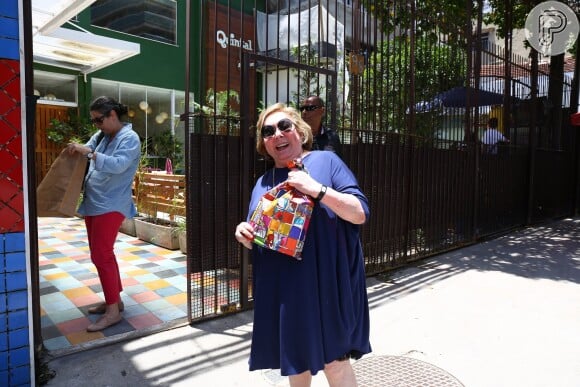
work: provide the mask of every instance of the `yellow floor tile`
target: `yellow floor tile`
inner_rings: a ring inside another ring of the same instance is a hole
[[[83,296],[87,296],[95,293],[90,288],[86,287],[80,287],[78,288],[69,289],[61,291],[67,298],[71,299]]]
[[[121,258],[125,261],[131,261],[140,259],[142,258],[133,254],[129,254],[131,255],[125,255]]]
[[[91,341],[105,337],[103,333],[101,332],[90,332],[83,331],[79,332],[75,332],[65,336],[72,345],[75,345]]]
[[[171,284],[165,280],[161,279],[157,280],[144,283],[144,285],[148,288],[152,290],[154,290],[171,286]]]
[[[50,274],[44,275],[42,276],[46,279],[44,280],[50,281],[65,278],[71,276],[69,274],[65,272],[61,272],[61,273]]]
[[[126,275],[130,277],[144,275],[149,274],[149,271],[142,269],[136,269],[138,270],[129,271],[125,273]]]
[[[174,305],[186,304],[187,302],[187,293],[181,293],[166,297],[165,296],[165,300],[170,303]]]

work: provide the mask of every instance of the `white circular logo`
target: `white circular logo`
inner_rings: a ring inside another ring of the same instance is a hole
[[[580,29],[577,17],[571,8],[561,2],[555,1],[547,1],[541,3],[534,7],[527,17],[525,25],[525,31],[526,37],[531,46],[545,56],[552,56],[564,53],[573,45],[577,38]]]

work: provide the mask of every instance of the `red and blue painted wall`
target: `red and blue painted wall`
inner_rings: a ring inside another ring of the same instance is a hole
[[[0,386],[21,386],[32,385],[33,364],[29,302],[29,277],[27,270],[27,264],[25,218],[25,195],[23,174],[25,157],[23,143],[23,104],[21,70],[21,45],[19,34],[20,21],[18,0],[1,0],[0,5]]]

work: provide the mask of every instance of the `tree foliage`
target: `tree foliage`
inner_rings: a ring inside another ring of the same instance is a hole
[[[409,90],[412,78],[414,82],[415,101],[431,101],[438,93],[454,86],[463,85],[465,80],[465,56],[464,51],[452,46],[442,44],[430,36],[417,39],[414,48],[414,63],[412,63],[411,46],[407,38],[402,36],[382,43],[377,52],[372,55],[364,75],[369,84],[377,85],[368,89],[368,98],[377,101],[377,109],[366,113],[362,126],[369,128],[375,126],[380,122],[380,127],[399,132],[403,131],[406,125],[407,114],[412,103],[409,97]],[[426,135],[432,132],[433,127],[438,125],[439,114],[434,111],[417,117],[416,125],[416,132]],[[413,67],[414,73],[410,72]]]
[[[380,20],[383,31],[388,34],[395,31],[404,36],[408,36],[413,26],[417,36],[424,37],[442,35],[446,36],[446,41],[450,44],[459,44],[464,45],[472,27],[469,12],[469,0],[423,0],[414,2],[414,12],[409,2],[397,0],[387,0],[383,2],[371,0],[363,0],[363,5],[368,9]],[[472,0],[472,15],[477,15],[478,2]]]
[[[511,9],[511,13],[512,29],[523,29],[528,15],[534,7],[542,2],[541,0],[511,0],[509,3],[504,0],[488,0],[491,12],[487,13],[484,20],[487,23],[496,25],[499,36],[506,37],[506,17]],[[577,0],[560,0],[560,2],[569,6],[577,15],[580,14],[580,2]],[[506,6],[511,5],[509,9]]]
[[[492,12],[487,13],[484,18],[484,22],[498,26],[497,27],[497,32],[500,37],[505,38],[508,27],[506,21],[509,9],[506,8],[507,5],[505,0],[488,0]],[[511,14],[510,16],[512,29],[521,29],[525,28],[526,19],[528,15],[536,5],[537,5],[543,1],[538,0],[511,0]],[[567,5],[576,13],[578,18],[580,15],[580,1],[576,0],[565,0],[561,2]],[[576,39],[575,45],[568,51],[574,55],[576,51],[575,47],[578,42]],[[525,43],[526,47],[529,44]]]
[[[363,0],[363,4],[379,21],[384,36],[390,37],[381,44],[370,58],[365,75],[370,83],[378,86],[369,88],[369,97],[378,101],[376,110],[366,112],[362,119],[361,126],[368,128],[379,127],[383,130],[402,132],[408,127],[409,111],[417,102],[430,101],[439,93],[452,87],[465,85],[467,73],[466,64],[468,39],[473,29],[473,15],[477,14],[478,2],[465,0],[425,0],[412,2],[388,0],[381,2],[370,0]],[[435,109],[415,115],[414,133],[430,137],[441,124],[441,114]],[[414,85],[414,99],[410,94],[410,86]],[[409,42],[413,35],[415,40],[414,49]]]

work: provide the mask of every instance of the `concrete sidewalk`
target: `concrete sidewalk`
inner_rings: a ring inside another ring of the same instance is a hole
[[[368,279],[368,289],[371,312],[371,342],[374,352],[367,356],[390,355],[409,357],[429,363],[446,371],[468,387],[513,386],[580,387],[580,218],[564,220],[520,231],[419,262],[413,266]],[[57,373],[48,386],[246,386],[250,387],[287,386],[287,380],[272,372],[249,372],[247,364],[252,326],[252,311],[197,324],[193,327],[187,325],[147,336],[52,359],[47,366]],[[319,373],[313,380],[313,386],[327,386],[323,373]]]

